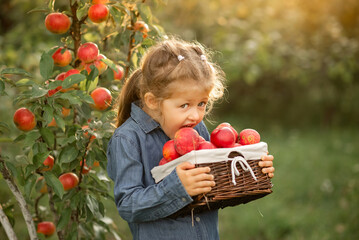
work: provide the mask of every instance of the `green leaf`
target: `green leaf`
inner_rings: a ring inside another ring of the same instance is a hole
[[[58,196],[61,200],[63,196],[65,191],[64,190],[63,186],[59,179],[51,172],[44,172],[43,174],[45,178],[46,183],[52,188],[57,196]]]
[[[112,69],[117,71],[116,64],[112,61],[109,59],[100,59],[100,61],[104,62],[106,64]]]
[[[83,7],[78,8],[76,14],[77,18],[80,20],[88,13],[89,5],[90,4],[84,4]]]
[[[45,105],[44,108],[44,112],[43,117],[46,122],[46,123],[50,123],[52,120],[54,116],[53,113],[53,108],[51,106],[47,105]]]
[[[24,70],[19,68],[7,68],[3,69],[0,73],[0,75],[8,74],[17,75],[23,75],[27,77],[32,77],[31,74]]]
[[[12,163],[8,161],[5,161],[6,166],[10,171],[13,177],[16,178],[19,176],[19,169]]]
[[[120,9],[119,9],[115,6],[111,6],[109,7],[110,13],[113,17],[117,24],[118,23],[122,23],[122,18],[123,14]]]
[[[37,179],[35,175],[31,175],[27,180],[26,178],[26,182],[24,187],[25,195],[28,197],[30,197],[31,192],[36,182],[36,178]]]
[[[89,209],[94,216],[99,219],[102,217],[99,210],[99,205],[97,199],[96,199],[90,195],[87,195],[86,198],[86,204]]]
[[[53,67],[54,65],[53,60],[51,55],[45,52],[44,52],[41,57],[40,62],[40,72],[41,76],[45,79],[49,79],[51,76],[53,71]]]
[[[137,5],[141,18],[146,22],[151,22],[152,18],[152,15],[151,10],[149,6],[142,3],[138,3]]]
[[[26,134],[22,134],[20,135],[13,140],[15,143],[23,140],[26,138]]]
[[[61,163],[67,163],[71,162],[77,158],[79,152],[77,148],[72,145],[68,145],[70,146],[66,146],[61,152],[59,158]]]
[[[42,166],[41,165],[50,154],[52,152],[48,151],[45,151],[47,152],[40,152],[36,154],[33,158],[33,162],[36,167]]]
[[[71,75],[65,79],[64,80],[62,83],[62,87],[65,89],[69,88],[73,85],[79,83],[87,78],[82,74],[74,74],[72,75]]]
[[[0,94],[5,91],[5,84],[1,79],[0,84]]]
[[[65,131],[65,122],[63,118],[61,116],[55,115],[55,121],[58,127],[64,131]]]
[[[16,82],[16,86],[30,86],[36,84],[35,82],[27,78],[23,78],[25,79],[22,79]]]
[[[67,99],[70,103],[72,105],[81,105],[82,103],[80,98],[71,94],[72,93],[64,93],[60,95],[60,98],[65,99]]]
[[[47,88],[51,89],[55,89],[59,86],[61,86],[63,82],[59,80],[55,81],[51,81],[49,84],[49,87]]]
[[[88,84],[87,91],[89,93],[93,91],[95,88],[96,90],[96,88],[98,84],[98,79],[100,78],[96,77],[94,81],[92,81]],[[87,95],[87,96],[91,98],[91,99],[90,101],[88,97],[87,100],[84,101],[89,102],[87,101],[93,102],[90,104],[93,104],[94,103],[92,98],[91,97]]]
[[[48,92],[49,91],[45,89],[40,87],[39,86],[35,84],[36,85],[32,85],[31,99],[39,98],[40,97],[45,96]]]
[[[50,129],[46,128],[40,128],[40,132],[42,137],[50,149],[51,148],[54,146],[55,137],[53,133]]]
[[[32,131],[28,133],[27,133],[25,138],[24,143],[26,146],[32,146],[35,142],[41,135],[39,132],[40,131]]]
[[[68,223],[70,219],[72,210],[71,208],[66,208],[65,210],[61,212],[61,216],[58,223],[56,228],[58,229],[56,230],[60,230],[64,228]]]
[[[6,123],[2,122],[0,122],[0,135],[5,134],[10,132],[10,128],[9,127]]]

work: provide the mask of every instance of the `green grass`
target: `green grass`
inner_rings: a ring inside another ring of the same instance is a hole
[[[270,153],[275,156],[275,176],[272,181],[274,185],[272,194],[247,204],[234,207],[230,207],[220,210],[219,223],[221,239],[228,240],[276,240],[297,239],[314,240],[359,239],[359,204],[359,135],[357,129],[329,129],[325,130],[313,129],[303,131],[297,130],[289,130],[273,129],[266,131],[261,131],[262,140],[268,143]],[[107,215],[114,219],[114,223],[120,236],[124,240],[132,239],[126,222],[120,218],[113,202],[109,201],[105,203]],[[26,232],[21,215],[15,212],[17,220],[16,229],[22,231],[25,235],[18,235],[19,239],[26,239]],[[3,194],[0,198],[2,202],[9,197],[3,179],[0,183],[0,189]],[[5,236],[0,229],[1,236]]]
[[[262,132],[262,136],[269,146],[269,152],[275,156],[275,176],[273,180],[273,193],[262,199],[243,205],[224,209],[220,211],[220,231],[221,239],[258,239],[262,240],[281,239],[304,239],[308,240],[329,239],[359,239],[359,210],[358,206],[359,192],[359,162],[358,158],[359,134],[352,129],[344,130],[335,129],[333,130],[287,131],[278,131]]]

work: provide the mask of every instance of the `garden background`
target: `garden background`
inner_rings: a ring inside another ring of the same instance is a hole
[[[253,128],[261,133],[262,140],[268,143],[270,153],[274,155],[276,172],[273,181],[273,194],[248,204],[220,210],[220,238],[225,240],[244,239],[358,239],[359,235],[359,159],[359,2],[355,0],[342,1],[338,0],[220,0],[174,0],[156,3],[149,1],[153,14],[153,21],[162,26],[166,33],[176,35],[187,40],[197,40],[213,50],[214,59],[225,71],[227,78],[226,98],[216,105],[206,124],[210,130],[223,121],[230,122],[236,129]],[[2,0],[0,4],[0,71],[4,66],[22,68],[36,76],[40,75],[38,66],[42,52],[56,44],[58,39],[46,31],[44,24],[44,14],[27,13],[44,2],[39,0]],[[127,225],[118,215],[113,202],[109,201],[105,203],[107,213],[114,219],[118,235],[124,240],[131,239]],[[16,109],[8,96],[0,96],[0,118],[13,129],[12,116]],[[0,150],[15,153],[19,148],[9,141],[15,137],[10,134],[0,134]],[[15,230],[24,240],[27,234],[20,211],[15,207]],[[6,203],[13,197],[2,178],[0,184],[0,203]],[[16,92],[8,88],[8,95],[16,96]],[[0,227],[1,240],[6,235]]]

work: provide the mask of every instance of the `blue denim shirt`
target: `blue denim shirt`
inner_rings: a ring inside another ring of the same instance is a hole
[[[175,170],[156,185],[150,171],[153,167],[157,166],[162,157],[162,147],[169,138],[162,130],[159,124],[155,121],[140,108],[136,104],[132,103],[131,110],[131,116],[126,122],[116,129],[109,143],[107,153],[108,162],[107,169],[109,177],[114,181],[114,192],[115,202],[121,217],[128,222],[130,228],[133,235],[133,239],[148,240],[175,239],[184,240],[198,239],[207,240],[214,240],[219,239],[218,228],[218,211],[210,211],[199,214],[194,214],[193,219],[190,215],[176,219],[168,218],[168,216],[189,204],[193,201],[184,188]],[[194,127],[207,141],[209,138],[209,133],[203,122]]]

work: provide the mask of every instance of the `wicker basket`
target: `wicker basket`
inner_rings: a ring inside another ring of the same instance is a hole
[[[271,193],[272,184],[268,175],[262,173],[262,168],[257,165],[261,156],[267,154],[268,146],[264,141],[259,143],[232,148],[228,148],[193,151],[183,156],[164,165],[155,167],[151,171],[156,183],[160,181],[166,176],[171,173],[176,166],[182,162],[188,161],[199,167],[209,166],[214,177],[215,185],[210,192],[195,197],[193,202],[169,217],[175,218],[195,213],[223,208],[230,206],[235,206],[240,204],[244,204],[263,197]]]
[[[245,171],[241,168],[240,163],[236,163],[236,166],[239,171],[239,176],[235,176],[235,180],[236,184],[234,186],[231,170],[231,161],[227,161],[201,164],[195,164],[199,167],[209,166],[214,177],[216,184],[209,193],[196,196],[193,202],[170,216],[171,218],[175,218],[205,211],[218,209],[227,207],[228,206],[235,206],[240,204],[244,204],[263,197],[271,193],[272,184],[267,174],[263,174],[258,164],[259,159],[257,160],[247,160],[247,161],[257,179],[255,180],[249,171]],[[234,152],[229,157],[234,157],[239,154]]]

